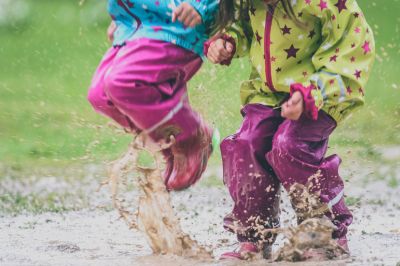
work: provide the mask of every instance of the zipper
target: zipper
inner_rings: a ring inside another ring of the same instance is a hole
[[[266,84],[271,91],[276,92],[276,90],[273,85],[272,79],[271,58],[271,53],[270,49],[271,43],[271,31],[275,6],[268,7],[267,5],[266,20],[265,24],[264,41],[264,46],[265,62],[265,66]]]

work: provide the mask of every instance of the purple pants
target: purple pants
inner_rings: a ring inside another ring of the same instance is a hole
[[[344,237],[347,232],[347,227],[352,223],[352,216],[345,204],[343,196],[344,184],[338,173],[340,158],[336,155],[324,157],[327,150],[329,136],[336,127],[336,122],[328,115],[322,111],[319,112],[318,120],[314,121],[303,116],[297,121],[286,120],[279,116],[281,112],[260,104],[247,104],[242,111],[244,118],[242,125],[237,133],[226,138],[221,144],[221,148],[223,163],[224,181],[234,202],[233,212],[224,218],[224,226],[237,234],[239,241],[261,241],[259,234],[260,228],[254,231],[254,225],[264,228],[270,228],[279,227],[279,220],[280,184],[289,192],[292,185],[297,184],[307,185],[310,177],[320,171],[319,183],[311,188],[313,193],[319,193],[320,202],[327,203],[330,210],[324,214],[338,227],[333,234],[334,238]],[[263,240],[271,244],[274,240],[274,236]]]
[[[200,118],[191,108],[187,96],[187,83],[201,66],[202,60],[198,55],[175,45],[171,43],[148,39],[139,39],[127,43],[124,47],[111,47],[103,58],[93,78],[88,95],[88,99],[96,111],[111,118],[123,127],[133,131],[143,131],[148,134],[156,141],[174,134],[178,142],[186,139],[192,135],[199,126]]]

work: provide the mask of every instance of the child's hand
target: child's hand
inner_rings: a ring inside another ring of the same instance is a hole
[[[112,21],[109,26],[107,30],[108,41],[109,40],[111,42],[113,42],[114,37],[114,33],[117,27],[114,21]]]
[[[304,108],[303,98],[302,94],[298,91],[297,91],[293,93],[293,94],[288,101],[287,101],[282,105],[281,116],[291,120],[298,120],[303,112]]]
[[[183,23],[186,27],[190,27],[193,28],[197,25],[202,23],[202,19],[200,15],[193,6],[192,6],[188,3],[184,2],[178,6],[173,12],[172,17],[172,22],[174,22],[177,20]]]
[[[234,48],[232,43],[226,41],[221,38],[219,38],[212,42],[209,47],[207,54],[207,57],[212,63],[217,64],[221,63],[223,61],[230,59],[233,55],[232,56],[233,48]]]

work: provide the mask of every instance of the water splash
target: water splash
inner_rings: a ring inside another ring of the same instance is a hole
[[[305,185],[297,183],[291,186],[289,193],[292,205],[296,213],[299,225],[286,228],[268,229],[261,233],[264,235],[273,233],[277,234],[280,233],[285,237],[286,241],[283,247],[276,252],[273,257],[273,261],[294,261],[317,260],[329,260],[345,258],[348,255],[346,250],[342,247],[332,237],[332,233],[338,228],[324,215],[329,211],[329,207],[327,203],[321,202],[320,197],[320,193],[316,192],[312,192],[315,187],[319,187],[319,180],[322,176],[320,170],[308,178],[308,182]]]
[[[170,147],[174,142],[173,138],[167,143],[155,143],[140,134],[129,147],[128,151],[117,160],[111,163],[108,170],[109,178],[101,185],[110,184],[113,203],[121,216],[127,223],[130,228],[139,230],[144,233],[149,244],[155,254],[170,254],[187,257],[193,257],[203,259],[212,259],[211,254],[188,235],[183,232],[180,225],[179,220],[175,215],[171,201],[170,195],[166,189],[162,176],[162,171],[164,162],[161,151]],[[141,193],[138,210],[134,213],[126,208],[126,203],[119,193],[119,191],[122,185],[128,185],[126,175],[134,171],[137,175],[136,182]],[[138,166],[139,152],[146,151],[153,156],[155,163],[155,168]]]

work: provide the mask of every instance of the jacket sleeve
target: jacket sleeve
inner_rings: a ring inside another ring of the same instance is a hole
[[[250,21],[245,21],[237,19],[234,23],[227,28],[223,32],[225,36],[230,39],[235,48],[235,53],[232,57],[244,57],[248,55],[251,47],[253,36],[253,31],[251,26]],[[240,6],[240,1],[234,0],[235,8],[235,12],[239,12]]]
[[[196,10],[200,15],[201,16],[204,23],[207,23],[214,20],[215,18],[216,13],[218,10],[219,5],[219,1],[217,0],[188,0],[188,1]]]
[[[253,33],[250,23],[250,21],[236,21],[222,32],[217,34],[208,40],[204,45],[204,54],[207,55],[210,44],[217,39],[220,38],[224,39],[225,41],[233,44],[233,50],[232,57],[220,63],[222,65],[229,65],[234,57],[238,58],[246,56],[249,54],[251,43],[252,43]],[[238,10],[239,6],[239,2],[235,0],[235,9]]]
[[[305,114],[317,120],[318,110],[322,108],[325,110],[338,121],[352,110],[364,104],[364,89],[370,74],[375,55],[375,46],[373,34],[362,13],[355,0],[326,0],[314,1],[312,5],[309,5],[311,13],[319,18],[321,23],[321,45],[313,55],[312,62],[316,70],[314,74],[310,76],[310,86],[306,87],[296,84],[291,85],[291,94],[298,89],[303,94],[305,101]]]
[[[225,34],[230,37],[234,42],[235,49],[236,51],[234,55],[237,58],[247,56],[249,53],[252,42],[253,36],[253,32],[249,22],[241,21],[237,21],[234,23],[227,29],[226,30]]]

